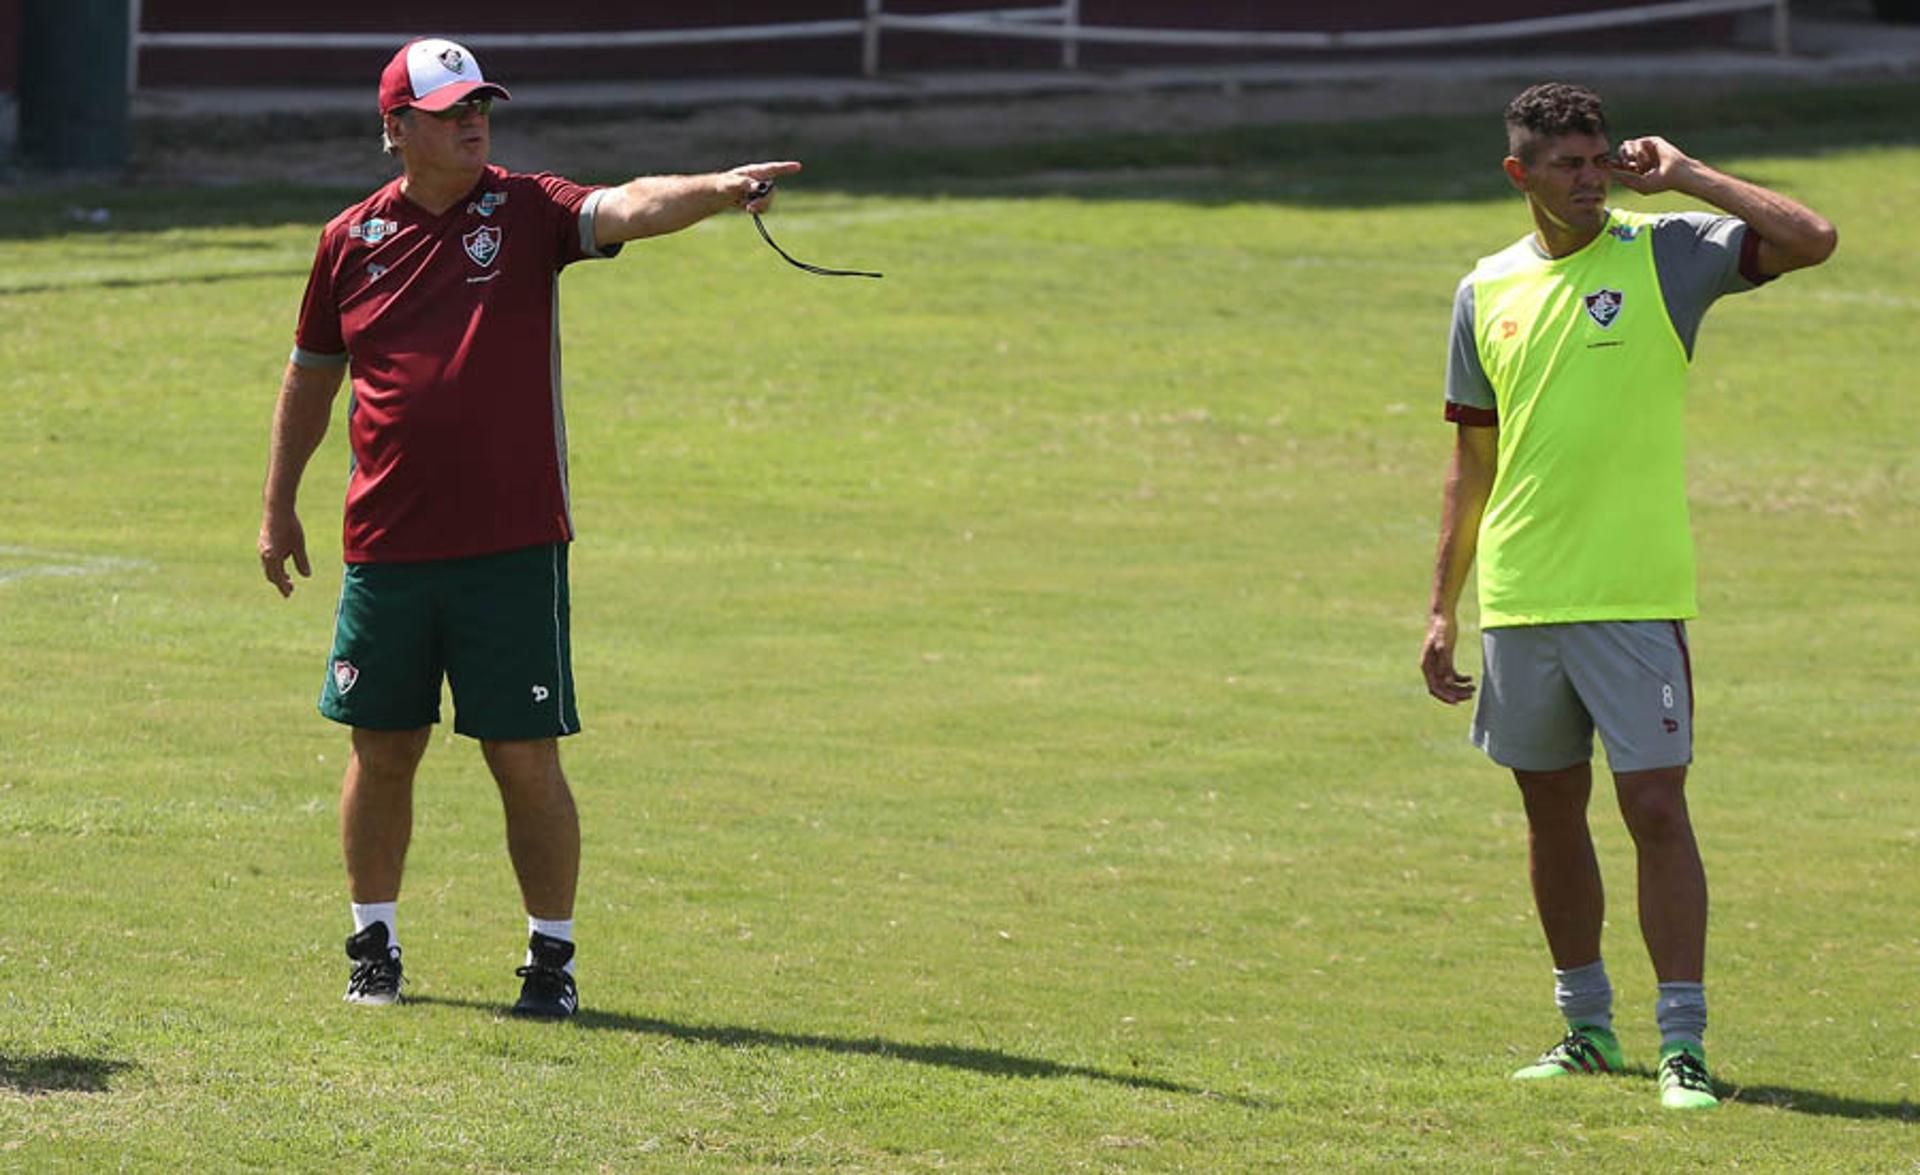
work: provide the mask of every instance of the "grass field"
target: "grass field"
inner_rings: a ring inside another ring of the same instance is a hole
[[[504,1020],[524,933],[494,797],[473,746],[444,734],[425,761],[401,927],[414,1003],[381,1012],[341,1004],[347,912],[333,812],[345,737],[314,713],[336,586],[345,435],[338,425],[309,472],[302,506],[318,573],[285,603],[261,579],[253,551],[269,414],[318,225],[356,192],[32,192],[0,202],[0,1169],[1130,1171],[1304,1169],[1920,1171],[1920,734],[1919,404],[1913,374],[1920,156],[1908,92],[1866,92],[1621,117],[1812,203],[1842,229],[1834,262],[1718,308],[1702,333],[1689,413],[1703,613],[1693,630],[1701,715],[1693,801],[1714,892],[1710,1048],[1731,1102],[1703,1117],[1663,1113],[1651,1083],[1653,982],[1633,922],[1631,851],[1604,798],[1595,823],[1616,913],[1607,943],[1633,1075],[1520,1089],[1504,1076],[1555,1036],[1550,973],[1523,878],[1523,825],[1510,783],[1465,744],[1466,715],[1428,700],[1416,670],[1448,430],[1438,403],[1452,285],[1472,262],[1525,231],[1488,121],[1090,141],[989,153],[816,158],[768,223],[800,257],[886,270],[884,282],[827,281],[788,271],[733,217],[569,271],[562,284],[573,468],[576,674],[588,731],[565,746],[587,838],[579,921],[583,1015],[559,1028]],[[66,216],[109,206],[107,227]]]

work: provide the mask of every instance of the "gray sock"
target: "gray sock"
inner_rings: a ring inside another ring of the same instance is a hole
[[[1703,984],[1698,982],[1668,982],[1658,984],[1659,995],[1656,1007],[1656,1017],[1663,1044],[1684,1043],[1704,1051],[1703,1036],[1707,1021],[1707,1010]]]
[[[1584,966],[1565,970],[1555,969],[1555,1003],[1569,1025],[1588,1025],[1610,1032],[1612,1028],[1612,989],[1602,959]]]

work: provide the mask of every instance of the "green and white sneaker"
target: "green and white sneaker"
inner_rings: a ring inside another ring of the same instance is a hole
[[[1623,1056],[1618,1040],[1612,1032],[1592,1025],[1572,1025],[1563,1039],[1545,1053],[1533,1064],[1515,1071],[1511,1076],[1517,1081],[1616,1072],[1623,1066]]]
[[[1658,1071],[1662,1103],[1666,1108],[1695,1110],[1715,1107],[1718,1101],[1702,1048],[1679,1042],[1672,1042],[1662,1047]]]

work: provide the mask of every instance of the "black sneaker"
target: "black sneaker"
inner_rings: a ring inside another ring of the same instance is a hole
[[[388,926],[383,922],[375,922],[346,940],[346,953],[354,964],[344,999],[348,1002],[385,1007],[399,1002],[403,978],[399,947],[390,947]]]
[[[564,969],[575,953],[574,943],[534,932],[530,935],[529,948],[532,962],[517,969],[515,974],[523,979],[521,994],[511,1011],[514,1016],[557,1020],[571,1017],[577,1010],[577,990],[574,977]]]

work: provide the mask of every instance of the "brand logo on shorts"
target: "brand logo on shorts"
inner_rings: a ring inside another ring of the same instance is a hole
[[[462,237],[462,242],[467,254],[478,266],[487,267],[495,260],[501,244],[502,230],[496,226],[482,225]]]
[[[336,659],[332,666],[332,676],[338,695],[348,694],[359,679],[359,669],[346,659]]]
[[[1671,718],[1663,718],[1662,723],[1664,730],[1670,734],[1679,732],[1679,723],[1675,720]]]
[[[1586,310],[1590,317],[1603,329],[1610,327],[1617,317],[1623,305],[1624,297],[1622,292],[1606,288],[1601,288],[1595,292],[1585,295],[1583,299]]]
[[[533,700],[537,703],[544,702],[550,695],[548,688],[543,685],[534,685],[531,689]]]

